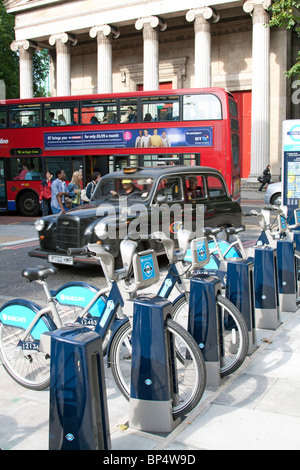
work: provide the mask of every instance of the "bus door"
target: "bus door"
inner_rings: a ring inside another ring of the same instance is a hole
[[[5,172],[4,159],[0,159],[0,210],[6,210],[7,208],[7,200],[6,189],[5,176]]]

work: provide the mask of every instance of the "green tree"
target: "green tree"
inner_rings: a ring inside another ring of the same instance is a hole
[[[49,73],[50,63],[50,58],[49,53],[47,49],[40,49],[35,53],[33,55],[33,79],[34,95],[35,97],[42,96],[47,96],[48,92],[46,89],[46,83],[47,77]]]
[[[300,39],[300,1],[292,0],[275,0],[270,7],[272,14],[270,22],[270,26],[284,27],[289,30],[294,30]],[[294,64],[291,68],[287,73],[288,77],[296,76],[300,77],[300,51],[298,51],[298,55]]]
[[[19,98],[19,54],[10,49],[10,45],[14,40],[14,28],[15,20],[14,16],[7,13],[2,0],[0,0],[0,80],[4,81],[6,89],[6,98]],[[33,55],[33,84],[34,96],[45,96],[47,92],[45,85],[50,66],[50,57],[47,49],[38,49]]]
[[[14,52],[9,48],[14,39],[14,24],[15,20],[13,15],[8,15],[2,1],[0,3],[0,80],[4,81],[6,89],[6,98],[15,98],[19,97],[19,59],[18,54]]]

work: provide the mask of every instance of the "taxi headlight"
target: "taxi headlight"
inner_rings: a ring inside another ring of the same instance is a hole
[[[95,226],[95,230],[94,228],[96,234],[99,239],[104,238],[107,236],[106,224],[102,222],[100,222]]]
[[[37,219],[34,223],[35,229],[38,231],[42,231],[44,229],[45,225],[45,223],[43,219]]]

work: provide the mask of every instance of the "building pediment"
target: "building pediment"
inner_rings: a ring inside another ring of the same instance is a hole
[[[25,11],[29,9],[42,8],[40,7],[50,6],[53,4],[65,3],[68,1],[73,1],[71,0],[4,0],[3,2],[6,9],[9,13],[12,13]]]

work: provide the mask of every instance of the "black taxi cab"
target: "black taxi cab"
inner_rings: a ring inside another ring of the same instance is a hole
[[[239,226],[242,222],[242,213],[240,205],[231,199],[224,179],[219,171],[209,167],[168,165],[164,166],[136,168],[131,167],[103,176],[97,185],[90,203],[82,205],[65,213],[49,216],[36,220],[35,225],[39,235],[40,247],[28,253],[30,256],[44,259],[56,266],[71,265],[78,263],[98,263],[97,259],[87,254],[69,256],[67,252],[68,248],[79,248],[91,243],[101,243],[113,254],[117,267],[121,266],[119,243],[129,234],[131,238],[138,241],[140,249],[154,248],[157,254],[163,253],[163,245],[149,236],[156,231],[161,231],[175,239],[178,228],[182,225],[198,237],[204,227],[222,227]]]

